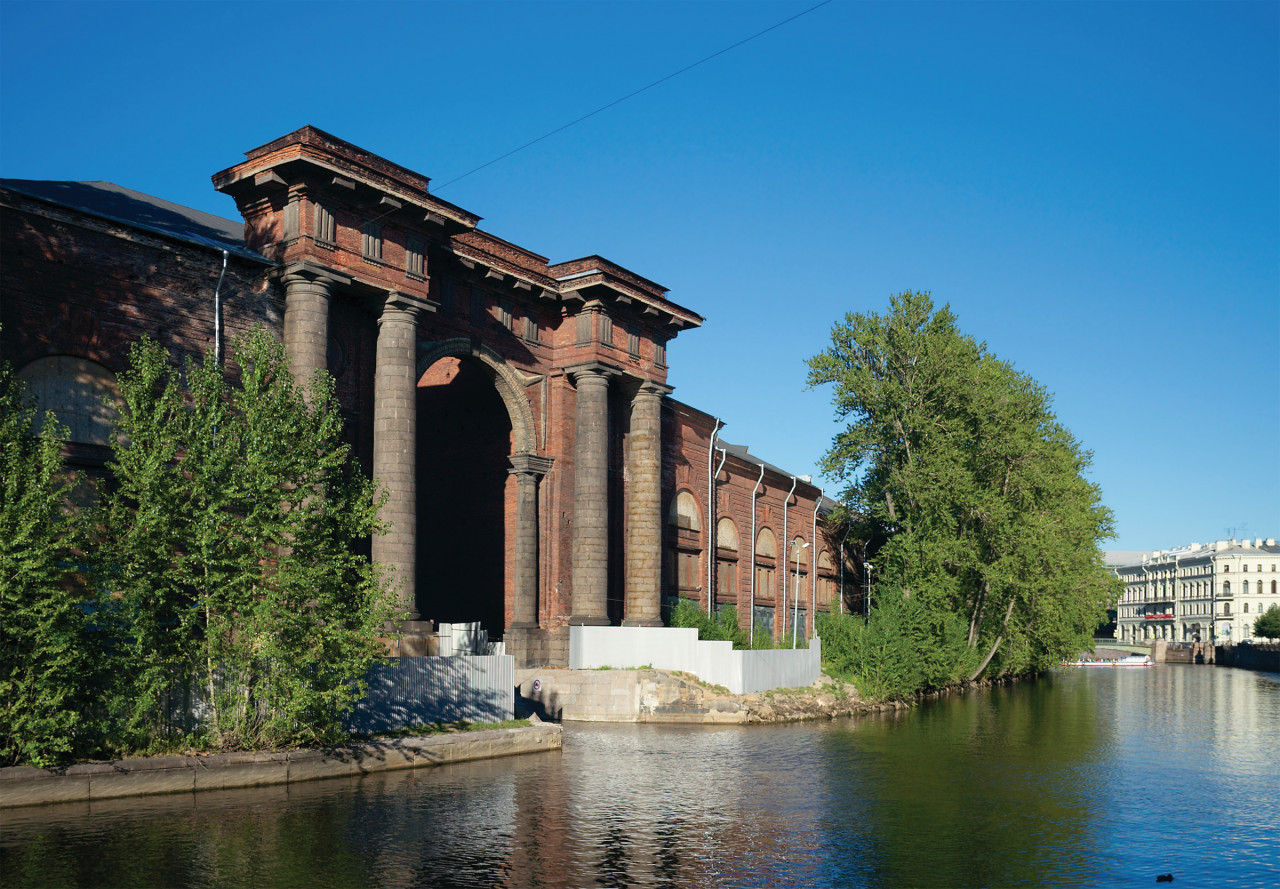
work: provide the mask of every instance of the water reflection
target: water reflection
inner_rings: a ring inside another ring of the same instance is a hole
[[[1137,671],[1075,671],[1042,681],[936,703],[905,714],[836,723],[773,727],[569,726],[563,752],[288,787],[14,810],[0,814],[0,875],[5,886],[573,887],[578,886],[1042,886],[1153,885],[1156,873],[1175,872],[1178,885],[1278,885],[1276,811],[1280,806],[1274,743],[1280,726],[1280,677],[1219,668],[1171,667]]]

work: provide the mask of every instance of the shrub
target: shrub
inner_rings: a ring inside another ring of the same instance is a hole
[[[93,726],[84,714],[89,702],[93,662],[85,633],[87,608],[76,562],[77,515],[68,510],[67,496],[73,484],[62,469],[61,446],[65,431],[50,411],[41,418],[22,381],[6,362],[0,362],[0,764],[24,762],[43,767],[57,764],[93,745]],[[43,435],[36,433],[42,419]]]
[[[695,602],[687,599],[679,599],[671,611],[670,621],[671,627],[694,628],[698,630],[699,639],[706,641],[730,641],[735,649],[750,649],[747,630],[740,626],[736,608],[732,606],[725,606],[719,609],[714,616],[710,615]]]

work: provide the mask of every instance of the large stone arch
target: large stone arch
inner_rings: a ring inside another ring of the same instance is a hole
[[[416,375],[419,379],[438,360],[445,357],[469,357],[477,360],[489,373],[510,417],[513,437],[513,454],[538,454],[537,434],[532,409],[524,390],[532,380],[511,366],[502,356],[483,344],[474,343],[468,338],[459,337],[438,341],[418,344]]]

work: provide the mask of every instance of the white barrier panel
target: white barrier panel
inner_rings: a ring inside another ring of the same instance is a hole
[[[811,685],[818,678],[821,667],[821,643],[814,637],[808,649],[752,651],[734,651],[730,642],[699,641],[695,628],[612,627],[572,626],[570,630],[570,650],[569,665],[571,669],[597,669],[606,667],[620,669],[648,668],[692,673],[705,682],[726,687],[733,694],[760,692],[772,689]]]

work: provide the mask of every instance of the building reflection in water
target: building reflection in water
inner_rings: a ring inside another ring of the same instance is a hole
[[[490,887],[669,886],[950,886],[1146,884],[1158,873],[1175,872],[1181,885],[1266,884],[1280,833],[1269,814],[1280,806],[1274,768],[1274,740],[1280,730],[1280,677],[1224,668],[1171,666],[1137,671],[1074,671],[1027,684],[969,694],[897,714],[841,722],[746,728],[569,725],[563,751],[340,781],[0,812],[0,868],[6,886]]]

